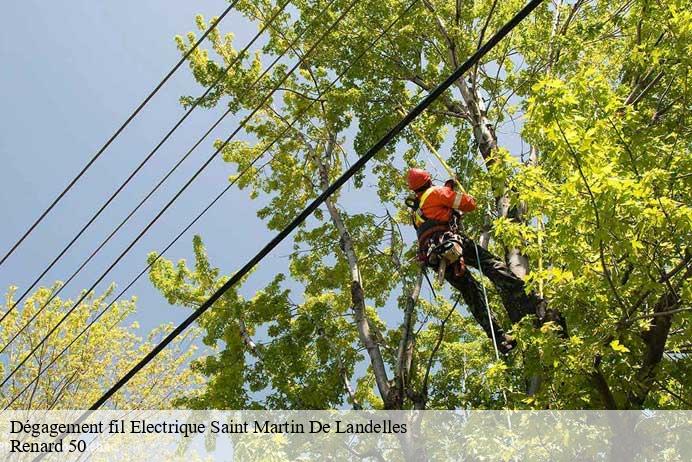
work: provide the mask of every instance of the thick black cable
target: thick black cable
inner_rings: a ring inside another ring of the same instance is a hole
[[[212,23],[208,29],[174,66],[125,121],[70,182],[65,188],[53,201],[49,206],[28,229],[3,257],[0,261],[0,267],[33,231],[58,203],[86,172],[101,155],[157,93],[168,80],[195,50],[208,35],[230,11],[236,4],[240,0],[233,0],[223,13]]]
[[[222,115],[185,154],[166,174],[155,186],[120,223],[107,237],[81,264],[77,269],[50,297],[31,317],[10,339],[0,350],[1,355],[9,346],[41,313],[65,288],[119,231],[130,219],[165,182],[221,122],[233,111],[230,107]],[[291,49],[314,24],[317,20],[321,18],[336,0],[331,0],[320,12],[314,21],[300,34],[292,40],[282,53],[276,57],[254,81],[248,86],[251,88],[258,84],[261,80]]]
[[[253,38],[236,56],[233,60],[217,77],[213,83],[206,90],[188,109],[183,116],[168,132],[156,146],[130,174],[126,179],[81,229],[44,270],[13,304],[8,311],[4,313],[0,319],[0,323],[9,315],[25,296],[29,294],[42,278],[62,257],[76,242],[129,183],[158,151],[194,110],[221,81],[232,67],[240,61],[249,48],[271,24],[285,8],[291,0],[286,0],[277,10],[274,14],[263,26]]]
[[[147,225],[106,270],[63,316],[53,328],[33,348],[24,358],[0,384],[0,388],[6,383],[57,329],[64,321],[79,305],[89,294],[110,272],[146,233],[206,168],[254,115],[273,95],[293,72],[305,61],[321,42],[341,21],[352,8],[357,4],[359,0],[353,0],[330,27],[321,35],[311,47],[272,89],[249,115],[244,118],[239,125],[182,187],[164,207]]]
[[[107,400],[131,379],[169,344],[207,310],[230,288],[243,279],[257,264],[310,216],[322,203],[342,186],[356,173],[378,152],[391,141],[409,124],[429,106],[459,78],[470,69],[544,0],[532,0],[524,7],[461,65],[443,82],[436,87],[403,118],[399,123],[392,128],[372,147],[315,199],[278,234],[194,312],[172,331],[100,398],[91,406],[90,410],[95,410],[102,406]]]
[[[6,410],[44,374],[74,343],[100,319],[102,315],[116,303],[161,257],[200,219],[243,177],[251,170],[254,166],[276,143],[282,139],[285,135],[316,102],[326,95],[347,72],[390,31],[393,26],[397,23],[417,4],[418,0],[414,1],[384,29],[378,35],[367,47],[363,49],[337,77],[331,81],[325,90],[319,92],[318,96],[310,101],[296,116],[279,135],[258,154],[205,208],[151,261],[144,268],[100,313],[81,330],[78,335],[39,372],[36,377],[23,388],[6,406],[3,410]]]

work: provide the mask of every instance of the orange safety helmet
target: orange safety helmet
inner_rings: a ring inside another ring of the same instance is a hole
[[[413,168],[408,171],[407,180],[408,186],[411,190],[416,191],[426,185],[432,179],[430,173],[422,169],[417,168]]]

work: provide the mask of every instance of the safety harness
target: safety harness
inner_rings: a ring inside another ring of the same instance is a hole
[[[455,275],[462,276],[466,269],[464,262],[461,237],[459,233],[459,224],[460,212],[453,210],[449,222],[443,222],[426,217],[422,210],[423,206],[433,190],[431,186],[417,199],[411,198],[406,202],[413,210],[413,225],[416,230],[419,243],[419,252],[418,257],[420,261],[429,266],[437,269],[438,279],[441,284],[448,266],[453,265]]]

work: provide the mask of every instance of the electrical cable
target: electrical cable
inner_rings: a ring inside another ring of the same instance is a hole
[[[414,1],[401,13],[364,49],[354,59],[336,78],[332,80],[325,90],[320,92],[319,96],[311,100],[309,104],[301,110],[291,123],[269,144],[225,187],[155,258],[145,266],[141,272],[91,321],[80,332],[61,352],[54,356],[44,369],[39,371],[36,377],[23,388],[4,408],[5,411],[44,374],[76,341],[98,321],[105,312],[109,309],[163,256],[208,210],[246,174],[247,174],[272,146],[277,143],[314,104],[331,90],[336,84],[365,54],[372,49],[379,40],[390,31],[393,26],[411,10],[419,0]]]
[[[341,21],[358,2],[358,0],[353,0],[330,27],[318,39],[306,53],[280,80],[249,115],[244,118],[235,130],[231,134],[202,165],[153,219],[147,225],[106,270],[63,316],[43,338],[32,349],[24,358],[0,384],[0,388],[9,380],[55,331],[89,294],[110,272],[182,194],[206,168],[254,115],[273,95],[296,69],[305,61],[321,42]]]
[[[479,277],[487,313],[488,321],[490,326],[496,361],[500,359],[495,332],[488,300],[486,288],[484,283],[480,257],[477,243],[474,241],[475,252],[478,263],[480,276]],[[462,192],[466,192],[463,186],[457,178],[455,173],[422,132],[421,132],[411,123],[411,128],[426,145],[429,151],[433,153],[437,159],[455,182]],[[424,274],[432,291],[432,285],[424,268]],[[503,389],[503,394],[506,406],[507,404],[507,399],[506,394]],[[400,108],[399,110],[400,114],[402,111]]]
[[[204,33],[174,66],[125,121],[96,153],[75,177],[69,183],[65,188],[53,201],[48,207],[0,260],[0,267],[4,263],[50,212],[67,193],[73,187],[92,165],[138,114],[148,103],[209,34],[231,10],[235,6],[239,0],[234,0],[214,22],[210,26]]]
[[[222,115],[170,170],[166,174],[155,186],[121,222],[107,237],[81,264],[77,269],[51,296],[13,336],[0,350],[1,355],[7,348],[40,314],[64,289],[117,233],[178,168],[206,138],[225,118],[233,110],[229,108]],[[254,87],[274,66],[309,29],[308,27],[288,45],[284,51],[269,65],[265,69],[255,80],[249,87]],[[310,26],[327,11],[336,0],[331,0],[328,5],[324,8]]]
[[[33,289],[48,272],[77,241],[129,183],[158,151],[194,110],[208,95],[224,77],[230,68],[238,62],[253,43],[260,37],[263,32],[283,10],[291,0],[286,0],[270,19],[245,47],[242,51],[238,53],[234,59],[219,75],[212,84],[206,90],[191,106],[155,147],[140,163],[130,174],[125,180],[79,231],[54,259],[12,305],[9,310],[0,317],[0,323],[12,312],[25,296],[29,294]]]
[[[429,106],[458,79],[469,70],[544,0],[531,0],[484,44],[480,47],[444,81],[436,87],[401,120],[315,199],[236,273],[225,283],[206,301],[171,332],[102,396],[91,406],[90,410],[95,410],[100,407],[179,335],[214,304],[228,289],[240,281],[267,255],[310,216],[322,203],[342,186],[368,162],[371,158],[391,141],[409,124]]]

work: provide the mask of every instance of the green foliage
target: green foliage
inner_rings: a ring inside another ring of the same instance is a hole
[[[545,3],[485,58],[479,67],[414,122],[419,132],[440,149],[479,203],[479,211],[464,218],[467,232],[475,237],[490,229],[490,249],[503,256],[515,248],[529,261],[528,287],[544,291],[552,306],[568,318],[570,339],[561,340],[550,323],[537,330],[530,317],[513,327],[520,351],[503,362],[495,362],[490,342],[463,309],[451,315],[442,334],[440,326],[451,306],[446,300],[419,301],[411,316],[414,338],[406,383],[409,393],[397,406],[423,405],[434,408],[556,408],[647,407],[678,408],[690,405],[690,243],[692,239],[692,160],[688,119],[691,15],[684,1],[632,2]],[[359,330],[353,283],[361,281],[366,300],[364,314],[392,386],[396,388],[409,294],[417,279],[410,235],[398,231],[408,225],[403,174],[406,165],[425,165],[427,146],[414,130],[406,130],[397,144],[392,143],[352,182],[350,194],[369,195],[364,208],[345,208],[341,191],[295,234],[289,274],[279,276],[249,301],[231,289],[199,323],[208,332],[204,342],[218,349],[193,366],[210,378],[204,394],[188,401],[194,407],[331,408],[355,402],[372,407],[391,406],[376,379],[378,367]],[[407,4],[401,0],[361,2],[285,84],[285,92],[263,107],[245,128],[256,142],[234,142],[223,150],[223,159],[240,171],[296,119],[295,125],[238,184],[263,205],[258,214],[272,231],[282,228],[357,156],[369,148],[409,108],[475,50],[482,34],[487,38],[525,2],[422,2],[352,68],[332,91],[326,92],[331,81]],[[151,271],[151,279],[172,303],[194,307],[225,280],[207,261],[199,238],[195,239],[196,268],[160,260]],[[299,0],[269,31],[262,55],[271,59],[302,31],[310,29],[290,53],[293,60],[302,55],[348,4],[337,0],[332,10],[315,22],[323,3]],[[249,110],[288,68],[275,67],[255,88],[249,85],[269,59],[246,57],[224,77],[224,86],[205,103]],[[189,61],[194,77],[205,86],[234,55],[233,35],[211,34],[212,52],[198,49]],[[248,18],[265,21],[276,6],[275,2],[248,0],[238,6]],[[474,117],[483,117],[497,136],[498,149],[476,155],[482,141]],[[303,286],[296,303],[284,287],[285,277]],[[527,395],[527,383],[540,377],[539,391]],[[491,289],[491,305],[502,316],[502,307]],[[469,114],[471,101],[478,103],[478,114]],[[348,390],[353,379],[358,384],[350,397]],[[495,212],[505,200],[505,213]]]
[[[115,302],[87,332],[53,363],[55,359],[91,321],[94,317],[108,306],[114,287],[110,287],[105,293],[98,296],[90,294],[48,339],[1,390],[0,406],[15,409],[87,409],[98,399],[158,342],[173,329],[171,325],[163,325],[153,330],[143,339],[136,334],[139,324],[124,322],[136,309],[136,298]],[[178,398],[193,395],[200,385],[202,376],[189,369],[189,361],[197,354],[193,343],[199,331],[195,328],[180,337],[110,399],[105,405],[105,409],[170,409]],[[56,324],[73,305],[74,301],[55,297],[27,328],[23,330],[3,353],[0,368],[3,377],[13,370]],[[57,283],[52,287],[42,287],[32,294],[19,306],[7,315],[0,331],[0,342],[4,347],[49,299],[61,284]],[[6,299],[4,311],[12,307],[15,287],[11,287]]]

